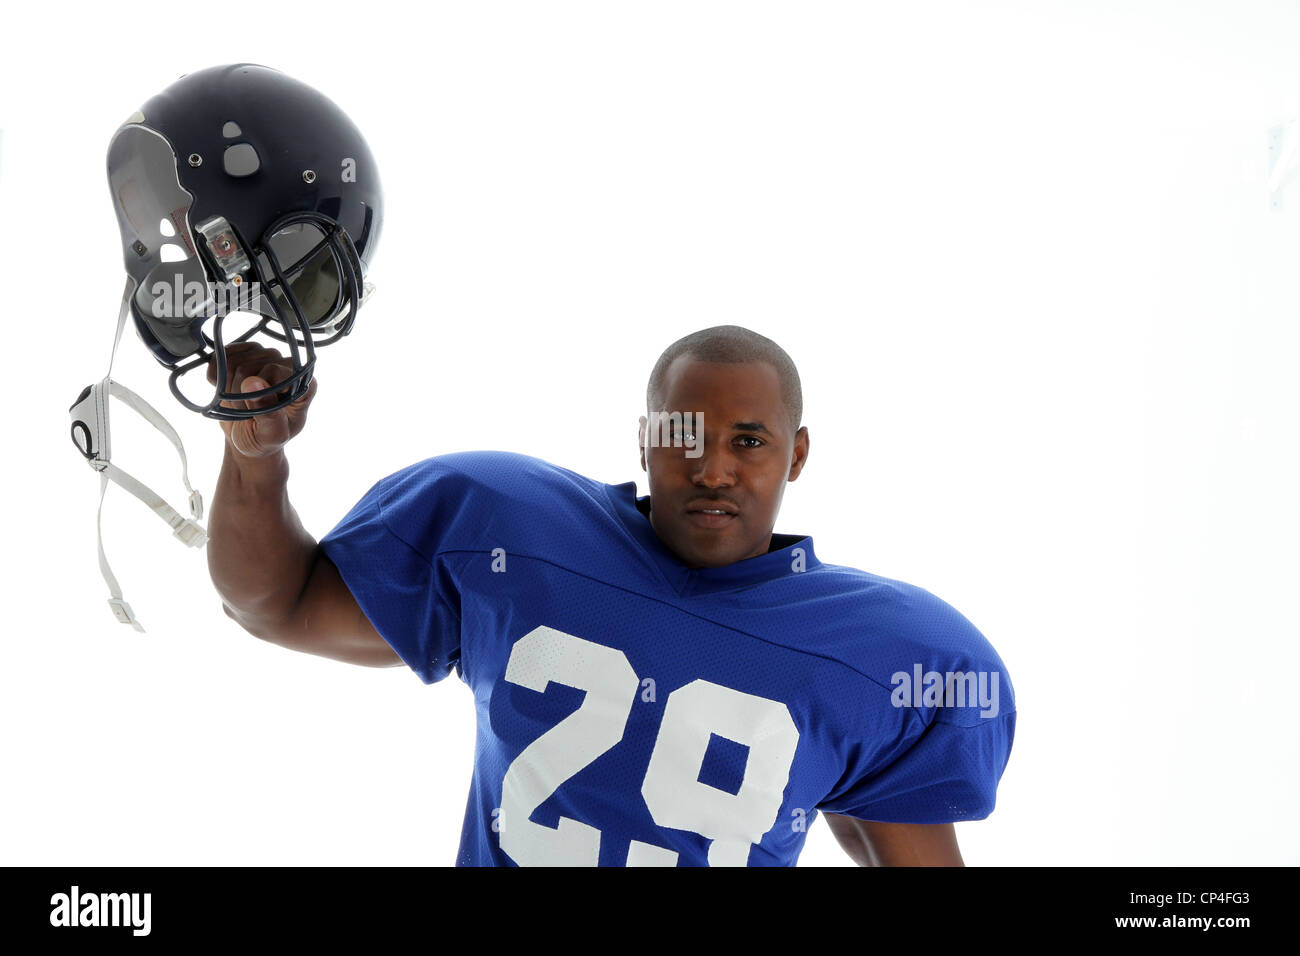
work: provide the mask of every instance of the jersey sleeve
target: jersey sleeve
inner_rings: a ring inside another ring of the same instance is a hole
[[[818,809],[866,820],[897,823],[934,824],[983,819],[994,811],[997,788],[1010,757],[1016,723],[1015,692],[1003,661],[981,632],[955,609],[926,591],[908,586],[897,591],[899,599],[879,608],[887,639],[880,641],[882,669],[871,671],[871,707],[854,706],[866,723],[846,755],[844,778]],[[890,691],[887,705],[880,699],[887,687]]]
[[[1012,710],[967,726],[935,718],[909,741],[900,742],[897,754],[883,769],[860,776],[818,805],[819,810],[872,821],[894,823],[935,824],[984,819],[994,810],[997,786],[1007,764],[1013,742],[1016,714]]]
[[[467,492],[455,475],[430,459],[379,481],[319,544],[327,557],[333,562],[364,613],[398,656],[428,684],[445,678],[454,667],[461,674],[460,599],[453,573],[440,553],[440,544],[457,532],[456,521]]]

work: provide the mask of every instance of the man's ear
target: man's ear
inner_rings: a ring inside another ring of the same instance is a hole
[[[640,460],[643,471],[647,471],[646,454],[645,450],[646,428],[648,421],[646,416],[639,417],[638,439],[638,443],[640,451]]]
[[[797,431],[794,444],[794,451],[791,466],[788,477],[788,481],[795,481],[801,472],[808,456],[809,448],[809,435],[808,430],[805,425]]]

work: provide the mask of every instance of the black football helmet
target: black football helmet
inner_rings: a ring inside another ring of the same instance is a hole
[[[129,308],[137,331],[159,362],[171,369],[170,388],[182,404],[211,418],[235,421],[281,408],[305,394],[314,371],[315,349],[349,334],[368,287],[365,278],[376,250],[382,226],[382,191],[375,161],[360,131],[334,103],[312,88],[274,69],[250,63],[214,67],[186,75],[143,105],[113,136],[108,153],[108,177],[122,238],[126,271],[134,286]],[[262,333],[287,344],[294,371],[287,380],[250,394],[226,392],[225,346]],[[217,389],[210,402],[197,402],[183,394],[178,381],[185,373],[206,365],[214,353],[217,359]],[[222,325],[235,311],[251,316],[252,326],[227,341]],[[221,403],[280,394],[274,404],[258,409],[223,407]]]

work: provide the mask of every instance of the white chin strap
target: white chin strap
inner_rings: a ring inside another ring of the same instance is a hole
[[[174,428],[150,405],[135,393],[111,379],[112,365],[129,309],[134,284],[128,280],[121,307],[107,376],[101,381],[88,387],[70,408],[73,441],[92,468],[100,473],[100,500],[97,515],[98,558],[101,572],[110,592],[109,606],[119,622],[130,625],[137,631],[145,631],[125,600],[104,552],[102,536],[102,512],[104,496],[110,480],[135,496],[168,524],[177,538],[189,547],[199,548],[206,544],[208,534],[199,522],[203,516],[202,496],[190,486],[184,445]],[[177,450],[182,466],[182,477],[188,496],[191,518],[185,518],[151,489],[110,461],[111,445],[109,422],[109,396],[119,399],[143,417],[167,438]]]

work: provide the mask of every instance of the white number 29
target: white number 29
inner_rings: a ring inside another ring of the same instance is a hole
[[[711,840],[707,858],[711,866],[745,866],[750,849],[776,822],[800,734],[785,704],[698,679],[670,693],[641,790],[654,822],[660,826],[693,831]],[[505,679],[543,694],[552,680],[587,692],[581,707],[530,743],[509,766],[502,784],[500,847],[519,865],[597,865],[602,832],[587,824],[561,816],[555,829],[530,821],[531,814],[567,780],[621,741],[641,682],[621,651],[540,625],[517,642],[511,652]],[[715,733],[750,748],[739,792],[730,794],[698,781],[710,738]],[[627,865],[676,865],[676,851],[632,840]]]

